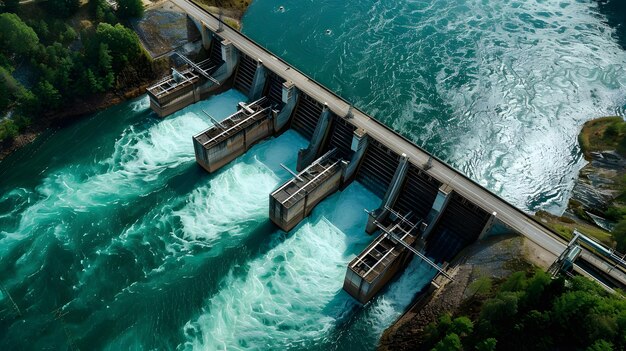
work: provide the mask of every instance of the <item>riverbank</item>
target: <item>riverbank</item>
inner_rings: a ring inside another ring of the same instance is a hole
[[[83,116],[91,114],[144,94],[147,88],[152,82],[168,73],[170,64],[165,54],[181,45],[180,38],[175,37],[178,32],[187,33],[187,24],[185,20],[156,27],[151,23],[143,27],[136,24],[142,21],[134,21],[133,30],[139,37],[144,50],[151,55],[153,59],[150,63],[150,68],[153,79],[144,78],[127,80],[123,77],[123,89],[114,90],[103,93],[97,93],[79,99],[64,105],[68,106],[50,113],[44,113],[26,127],[21,128],[18,134],[9,141],[0,142],[0,161],[15,151],[34,141],[45,130],[62,127],[79,119]],[[251,1],[246,0],[229,0],[221,2],[220,1],[197,1],[214,13],[219,13],[221,8],[210,5],[219,5],[224,7],[224,21],[233,27],[240,28],[240,20]],[[146,8],[145,17],[152,12],[160,14],[168,12],[162,9],[169,1],[156,1]],[[83,27],[88,22],[89,16],[84,5],[71,22],[79,23]],[[146,39],[153,39],[155,43],[151,47]],[[160,50],[155,57],[155,47]],[[146,34],[151,36],[154,38],[146,38]],[[76,27],[77,32],[82,27]],[[153,29],[146,31],[145,27]],[[137,68],[137,72],[144,68]]]
[[[122,91],[114,91],[95,95],[88,99],[79,101],[65,109],[43,116],[16,137],[9,143],[0,144],[0,161],[19,149],[35,141],[38,136],[45,131],[52,128],[60,128],[78,120],[82,117],[89,115],[121,103],[121,102],[135,98],[145,93],[146,89],[150,84],[150,82],[143,82],[140,84]]]
[[[626,220],[626,124],[622,117],[603,117],[588,121],[584,125],[579,135],[579,143],[585,158],[588,162],[580,171],[570,198],[566,215],[576,220],[576,225],[597,227],[596,232],[603,231],[602,236],[591,235],[610,247],[615,247],[622,252],[626,248],[625,231],[621,230],[617,233],[619,223]]]
[[[452,264],[453,268],[450,273],[455,281],[443,279],[436,282],[440,287],[429,294],[418,295],[411,308],[382,334],[378,349],[379,351],[398,350],[416,350],[425,340],[425,330],[429,324],[437,321],[442,315],[447,313],[453,315],[471,310],[473,305],[466,303],[472,298],[480,294],[481,286],[486,280],[498,282],[503,281],[514,272],[522,270],[529,271],[536,266],[547,268],[555,258],[542,249],[523,237],[515,235],[493,237],[476,243],[464,250]]]

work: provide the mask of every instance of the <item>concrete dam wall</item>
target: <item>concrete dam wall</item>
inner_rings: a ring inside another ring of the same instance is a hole
[[[447,264],[466,246],[488,235],[494,225],[537,239],[533,235],[545,236],[552,251],[558,253],[562,244],[550,236],[549,230],[523,213],[368,116],[350,106],[339,108],[342,100],[230,28],[222,29],[200,22],[203,43],[209,57],[197,66],[191,65],[184,75],[174,73],[148,90],[152,109],[162,117],[219,91],[235,88],[247,95],[250,103],[240,103],[236,113],[193,136],[196,160],[207,172],[214,172],[245,152],[254,144],[266,138],[278,135],[288,129],[293,129],[309,141],[309,146],[299,150],[296,170],[291,171],[294,177],[269,195],[269,217],[277,226],[286,231],[293,229],[325,198],[356,180],[382,199],[380,206],[370,211],[366,232],[380,234],[347,268],[344,289],[362,303],[366,303],[417,255],[439,269]]]

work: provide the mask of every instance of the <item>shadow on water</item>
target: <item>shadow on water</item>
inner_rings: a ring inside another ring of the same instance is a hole
[[[595,0],[598,4],[601,13],[606,16],[608,24],[616,30],[616,38],[621,47],[626,51],[626,1],[622,0]]]

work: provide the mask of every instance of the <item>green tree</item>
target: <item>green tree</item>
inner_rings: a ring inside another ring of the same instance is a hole
[[[543,271],[537,271],[529,279],[526,272],[511,275],[507,281],[501,285],[495,297],[486,301],[482,305],[479,317],[475,321],[463,316],[453,319],[448,315],[441,316],[438,324],[429,325],[426,330],[426,337],[420,348],[429,348],[434,346],[434,350],[458,350],[461,344],[457,341],[463,340],[464,350],[492,351],[496,349],[509,350],[530,350],[547,351],[556,349],[598,351],[613,350],[626,350],[626,300],[606,292],[597,284],[583,277],[568,278],[567,285],[564,278],[553,279]]]
[[[105,44],[100,44],[98,52],[98,62],[99,74],[101,78],[101,85],[103,90],[107,90],[112,87],[115,80],[114,73],[112,67],[113,58],[111,55],[107,45]]]
[[[88,3],[90,13],[97,22],[105,22],[113,24],[117,21],[112,9],[106,2],[105,0],[89,0],[89,5]]]
[[[518,308],[518,302],[519,298],[516,293],[509,292],[505,292],[500,294],[494,299],[487,300],[483,306],[481,313],[481,317],[495,324],[502,323],[510,323],[517,312]]]
[[[10,101],[9,98],[9,93],[10,95],[9,89],[5,80],[1,75],[0,78],[0,113],[4,111],[8,106]]]
[[[91,93],[95,93],[102,92],[103,88],[100,83],[91,69],[87,69],[85,76],[88,84],[88,88]]]
[[[132,62],[134,62],[142,56],[142,50],[138,38],[134,32],[120,24],[113,26],[107,23],[100,23],[97,28],[96,35],[100,43],[106,44],[113,58],[113,67],[115,72],[119,72],[127,65]]]
[[[12,66],[8,58],[4,54],[0,52],[0,67],[5,68],[11,70],[12,68]]]
[[[476,350],[479,351],[495,351],[496,349],[497,340],[494,338],[489,338],[479,342],[476,346]]]
[[[613,238],[616,242],[616,250],[620,251],[621,252],[626,252],[626,219],[618,222],[616,226],[614,228],[612,232]]]
[[[1,122],[0,123],[0,142],[4,142],[11,141],[17,136],[19,131],[17,126],[13,121],[9,119],[6,119]]]
[[[458,351],[462,349],[461,340],[457,334],[452,333],[445,336],[440,342],[436,344],[433,350],[438,351]]]
[[[76,32],[72,27],[68,26],[67,27],[65,31],[60,38],[61,41],[66,43],[70,43],[74,41],[78,38],[78,34]]]
[[[461,316],[454,319],[451,326],[450,330],[454,333],[462,336],[471,334],[473,330],[473,323],[469,318],[465,316]]]
[[[17,99],[19,106],[20,112],[26,115],[33,115],[39,112],[41,106],[39,101],[33,92],[27,89],[23,89],[18,93]]]
[[[142,0],[118,0],[118,6],[117,13],[120,18],[128,19],[129,18],[134,18],[143,17],[144,9],[143,5]]]
[[[550,275],[545,272],[541,270],[537,270],[533,276],[528,282],[524,299],[524,303],[525,307],[534,306],[538,305],[542,302],[542,298],[543,294],[546,289],[550,284],[552,280]]]
[[[7,108],[14,100],[15,95],[23,88],[14,78],[9,71],[4,68],[0,67],[0,112]]]
[[[616,342],[622,349],[626,349],[626,308],[622,308],[619,314],[616,319],[618,327],[618,338]]]
[[[509,277],[501,286],[499,291],[508,291],[515,292],[525,290],[527,285],[527,280],[525,272],[521,271],[511,274]]]
[[[60,107],[61,101],[61,96],[58,90],[49,82],[44,80],[39,83],[36,87],[34,92],[39,99],[40,105],[47,109],[55,109]]]
[[[451,315],[447,313],[445,314],[439,318],[439,322],[437,330],[439,337],[439,338],[444,335],[446,335],[452,326],[452,322]]]
[[[586,351],[613,351],[613,345],[609,342],[605,341],[607,340],[600,339],[600,340],[595,341],[592,345],[587,348]]]
[[[0,66],[0,112],[4,111],[8,107],[13,90],[8,79],[12,79],[12,77],[8,71]]]
[[[0,49],[9,55],[14,53],[20,55],[25,55],[33,51],[37,46],[39,39],[34,30],[23,22],[16,14],[10,13],[0,14]]]

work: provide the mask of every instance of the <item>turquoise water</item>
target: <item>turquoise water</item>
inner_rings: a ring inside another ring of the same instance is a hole
[[[219,172],[209,175],[195,164],[191,136],[211,125],[203,110],[220,120],[235,111],[236,104],[246,97],[233,89],[185,109],[161,121],[149,112],[147,97],[111,108],[69,127],[47,135],[0,163],[3,182],[0,191],[0,285],[10,293],[0,295],[0,343],[3,349],[35,348],[128,349],[250,349],[283,347],[327,349],[356,342],[364,347],[374,345],[380,332],[397,316],[433,273],[417,262],[410,268],[413,273],[391,286],[388,293],[362,309],[341,289],[347,263],[373,239],[363,233],[367,215],[362,209],[376,207],[381,200],[356,183],[325,201],[302,224],[288,234],[277,230],[268,220],[268,194],[291,176],[279,164],[295,168],[297,149],[307,146],[307,142],[293,130],[259,144]]]
[[[295,166],[297,151],[307,142],[292,130],[260,144],[212,176],[195,165],[191,136],[211,124],[202,109],[219,119],[231,114],[244,96],[233,89],[160,121],[149,111],[147,97],[119,105],[60,130],[50,132],[0,163],[0,349],[194,349],[217,350],[298,349],[337,350],[373,349],[381,332],[398,316],[434,273],[416,261],[385,291],[366,306],[357,305],[341,288],[347,263],[373,239],[363,234],[366,217],[363,208],[375,208],[380,200],[356,182],[319,205],[308,219],[289,233],[280,232],[268,220],[268,193],[291,176],[279,165]],[[471,0],[397,1],[335,1],[255,0],[244,20],[244,32],[318,80],[524,209],[561,209],[582,160],[575,138],[582,122],[598,115],[623,114],[626,97],[625,55],[606,19],[593,1],[475,1]]]
[[[244,33],[367,112],[450,163],[477,181],[525,210],[547,209],[557,212],[563,209],[577,173],[583,164],[576,137],[584,121],[604,115],[623,115],[626,102],[626,53],[620,46],[616,34],[594,0],[429,0],[373,0],[351,1],[317,0],[255,0],[244,18]]]

